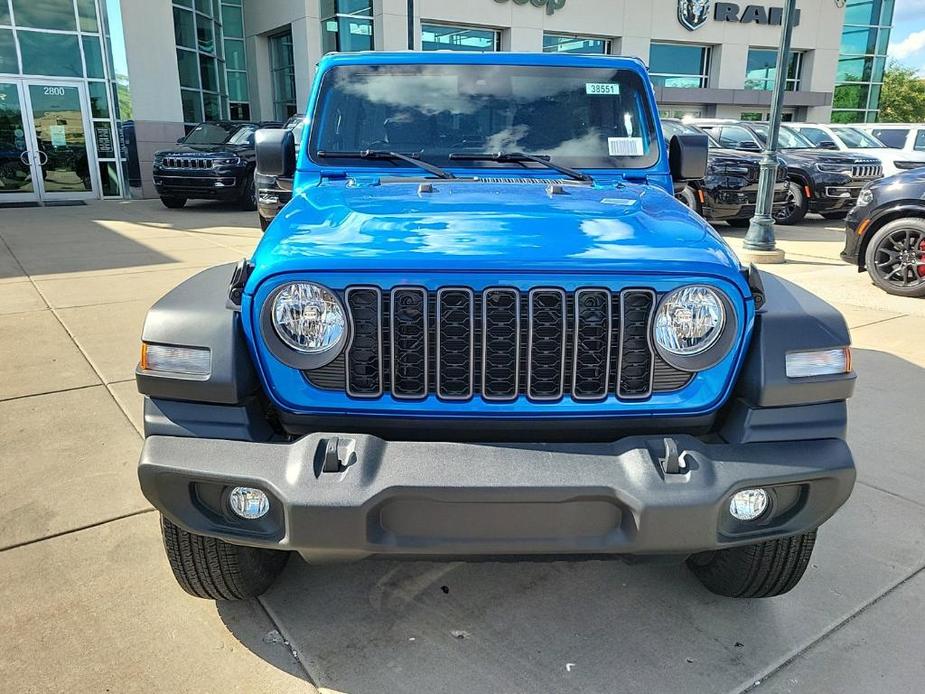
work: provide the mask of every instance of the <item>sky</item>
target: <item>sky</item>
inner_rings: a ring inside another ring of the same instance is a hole
[[[904,64],[917,69],[920,75],[925,79],[925,0],[896,0],[895,4],[893,28],[888,51],[889,56]]]

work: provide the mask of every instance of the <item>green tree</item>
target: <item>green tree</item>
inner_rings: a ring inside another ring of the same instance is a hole
[[[925,80],[918,75],[915,69],[902,65],[892,60],[884,74],[884,80],[879,101],[881,122],[920,122],[925,121]]]

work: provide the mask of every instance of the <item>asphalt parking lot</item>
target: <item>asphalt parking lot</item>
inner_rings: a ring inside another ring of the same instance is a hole
[[[188,597],[173,581],[160,544],[157,517],[139,491],[134,469],[141,444],[141,401],[132,379],[144,311],[162,294],[198,269],[246,256],[259,238],[255,216],[206,202],[168,211],[156,200],[0,211],[0,501],[0,683],[10,692],[255,692],[326,691],[351,692],[663,692],[904,692],[921,691],[925,670],[920,645],[925,614],[925,498],[921,401],[925,386],[925,301],[887,296],[837,257],[843,237],[838,225],[815,217],[800,227],[778,230],[789,263],[768,269],[798,282],[842,309],[852,329],[859,382],[850,410],[850,440],[858,463],[859,481],[850,502],[821,529],[813,562],[801,584],[789,595],[765,601],[736,601],[713,596],[680,565],[602,561],[579,563],[494,563],[376,562],[312,567],[294,559],[274,589],[257,601],[220,605]],[[719,224],[735,247],[742,233]]]

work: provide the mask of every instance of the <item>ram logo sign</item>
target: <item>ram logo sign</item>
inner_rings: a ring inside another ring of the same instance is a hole
[[[699,28],[707,21],[711,4],[710,0],[678,0],[678,18],[680,23],[691,32]]]

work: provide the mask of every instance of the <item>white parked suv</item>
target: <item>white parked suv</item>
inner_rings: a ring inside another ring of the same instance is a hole
[[[921,130],[919,151],[912,149],[900,151],[880,138],[870,130],[888,127],[904,128],[907,132],[915,126],[882,126],[878,124],[854,124],[850,125],[834,124],[786,123],[790,127],[797,130],[817,147],[865,155],[879,159],[882,163],[884,176],[894,175],[902,171],[925,166],[925,126]],[[897,137],[901,134],[896,130]]]

